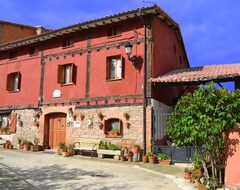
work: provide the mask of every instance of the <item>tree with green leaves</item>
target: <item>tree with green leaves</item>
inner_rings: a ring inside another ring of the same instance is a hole
[[[211,180],[218,186],[223,183],[222,172],[225,167],[225,157],[224,132],[231,130],[236,122],[240,120],[240,116],[239,112],[240,108],[240,90],[229,92],[224,88],[216,89],[214,83],[209,83],[208,85],[202,86],[192,94],[185,95],[177,103],[172,114],[168,119],[166,131],[168,135],[173,141],[178,146],[194,145],[201,159],[204,172],[204,176],[208,185]],[[208,168],[207,162],[210,162],[211,171]]]

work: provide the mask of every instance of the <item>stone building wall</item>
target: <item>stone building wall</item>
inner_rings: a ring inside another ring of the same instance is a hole
[[[20,110],[16,110],[17,115],[17,119],[16,134],[11,134],[12,142],[16,147],[18,142],[18,138],[26,139],[33,142],[34,138],[40,138],[40,144],[43,144],[44,136],[46,132],[44,128],[46,124],[45,121],[45,116],[52,113],[66,113],[67,117],[67,121],[72,121],[66,123],[66,143],[69,144],[79,141],[80,138],[98,139],[114,143],[120,146],[126,146],[131,147],[135,144],[140,145],[143,149],[143,107],[140,105],[133,106],[106,107],[96,108],[85,108],[77,109],[73,106],[58,106],[46,107],[42,109],[43,113],[36,120],[35,115],[38,110],[30,109]],[[111,118],[116,118],[122,120],[122,137],[108,137],[104,132],[104,128],[100,128],[98,123],[100,122],[104,125],[106,120]],[[147,143],[148,149],[150,148],[151,132],[151,108],[147,108]],[[103,118],[101,119],[99,118],[98,113],[102,112]],[[73,111],[73,115],[68,112],[71,107]],[[123,113],[127,113],[129,117],[125,118]],[[81,119],[80,115],[84,115],[84,120]],[[92,120],[92,125],[89,125],[89,120]],[[37,122],[40,125],[33,125]],[[131,124],[128,127],[127,123]],[[72,117],[76,115],[76,118]]]
[[[79,116],[76,120],[81,121],[81,126],[78,128],[72,127],[71,138],[74,143],[80,139],[78,138],[91,138],[100,139],[104,141],[110,141],[117,144],[124,146],[124,145],[133,146],[134,144],[138,144],[142,146],[143,138],[143,124],[142,120],[143,116],[143,111],[142,106],[125,106],[123,107],[112,107],[88,109],[84,110],[78,109],[74,111],[77,115],[82,114],[84,115],[84,119],[82,122]],[[105,121],[111,118],[118,118],[122,120],[123,124],[123,133],[122,137],[111,138],[106,136],[104,133],[104,128],[102,129],[99,128],[98,122],[100,122],[104,125]],[[102,120],[97,116],[100,111],[103,116]],[[123,113],[126,113],[130,116],[127,120],[123,115]],[[88,124],[89,119],[91,119],[93,123],[90,127]],[[131,123],[128,128],[127,123]]]
[[[36,112],[36,110],[32,109],[27,109],[23,110],[18,110],[14,111],[17,113],[17,120],[16,131],[15,135],[13,132],[12,137],[12,144],[16,147],[18,143],[18,138],[23,138],[21,139],[27,140],[33,142],[34,138],[39,138],[39,131],[38,126],[34,125],[34,116]]]

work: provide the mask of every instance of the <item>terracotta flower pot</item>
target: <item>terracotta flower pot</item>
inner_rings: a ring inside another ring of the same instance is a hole
[[[26,151],[30,151],[31,149],[31,145],[24,145],[24,150]]]
[[[133,151],[136,155],[138,153],[140,148],[138,146],[134,146],[133,149]]]
[[[128,154],[129,149],[126,147],[124,149],[124,153],[127,154]]]
[[[159,164],[166,165],[171,165],[171,160],[159,160]]]
[[[72,156],[76,154],[76,150],[72,148],[69,148],[68,151],[69,156]]]
[[[128,157],[128,161],[131,162],[133,161],[133,157]]]
[[[63,149],[58,149],[58,155],[62,155]]]
[[[151,164],[155,164],[156,162],[156,155],[152,155],[154,156],[148,156],[149,163]]]
[[[9,149],[13,149],[13,145],[9,145]]]
[[[63,157],[68,157],[68,152],[62,152]]]
[[[120,160],[123,161],[125,161],[125,157],[124,156],[120,156]]]
[[[142,157],[143,163],[147,163],[148,161],[148,156],[144,156]]]
[[[184,178],[186,179],[190,179],[191,177],[191,172],[185,172]]]

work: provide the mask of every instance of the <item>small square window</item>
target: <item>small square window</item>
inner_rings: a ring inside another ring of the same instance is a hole
[[[6,86],[7,91],[20,91],[20,84],[21,76],[20,72],[14,72],[16,73],[11,73],[7,75],[7,86],[6,84],[7,88]]]
[[[117,118],[112,118],[105,121],[105,128],[104,128],[105,130],[104,131],[107,137],[115,137],[122,136],[122,120],[121,120]]]
[[[11,51],[9,54],[9,59],[16,59],[17,57],[17,52],[15,51]]]
[[[121,26],[115,26],[108,29],[107,37],[108,36],[109,37],[118,36],[122,34],[122,30]]]
[[[58,65],[58,83],[63,84],[72,84],[76,82],[75,77],[76,79],[76,67],[73,63],[69,63],[71,64]]]
[[[120,56],[117,56],[107,57],[106,64],[106,78],[107,80],[122,79],[123,75],[123,60],[122,56],[118,55]]]
[[[39,47],[35,46],[35,47],[30,48],[29,53],[30,56],[37,55],[39,52]]]
[[[68,38],[64,38],[63,41],[62,47],[69,47],[73,46],[73,37],[66,37]]]

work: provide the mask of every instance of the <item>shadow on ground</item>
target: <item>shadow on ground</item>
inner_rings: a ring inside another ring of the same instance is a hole
[[[91,172],[86,171],[81,169],[70,169],[63,166],[65,165],[54,165],[47,167],[40,167],[29,169],[24,170],[24,169],[15,168],[11,168],[11,171],[13,171],[21,178],[35,186],[38,189],[82,189],[80,190],[100,189],[102,190],[127,188],[126,186],[115,183],[108,183],[108,181],[115,181],[116,177],[108,173],[105,173],[101,171]]]

